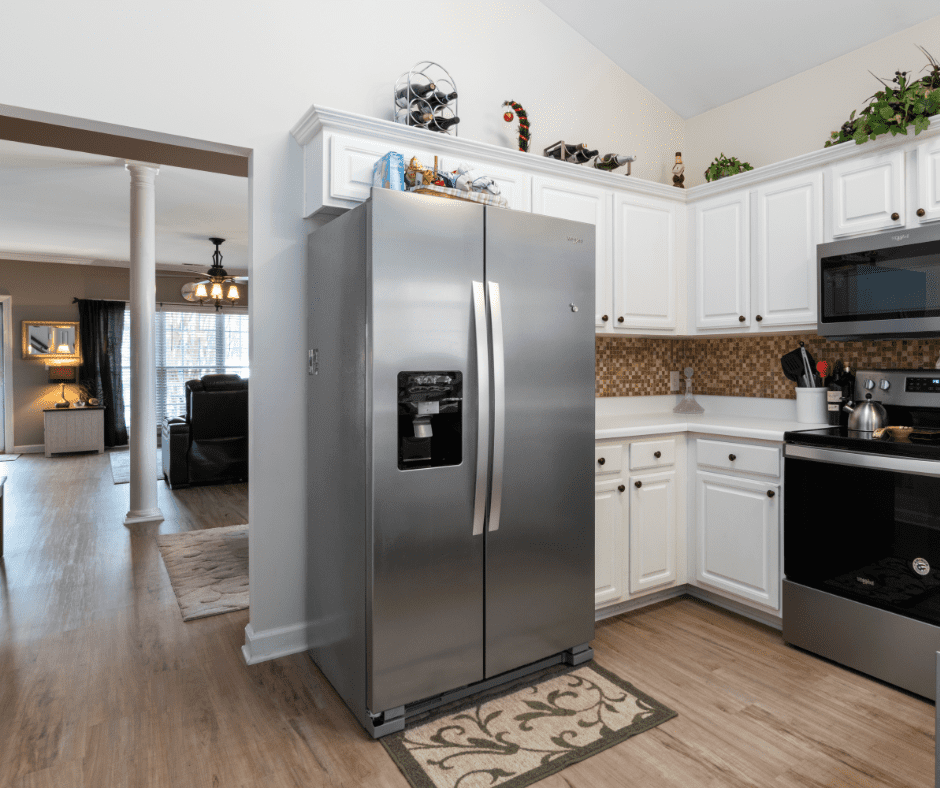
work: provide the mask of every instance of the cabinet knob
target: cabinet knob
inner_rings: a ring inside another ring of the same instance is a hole
[[[736,455],[734,454],[729,454],[729,460],[731,461],[735,461],[736,459]]]
[[[605,458],[602,457],[597,460],[597,461],[599,465],[604,465],[605,463]]]
[[[772,490],[768,490],[767,492],[767,496],[768,498],[772,498],[775,496],[775,492]]]
[[[605,314],[605,315],[602,316],[602,320],[603,322],[607,322],[609,320],[609,316]]]
[[[638,480],[634,482],[636,488],[641,488],[642,486],[642,481]]]
[[[624,318],[623,316],[619,316],[617,319],[618,323],[622,323],[624,322]]]
[[[759,315],[756,315],[756,321],[758,322],[762,322],[763,319],[761,315],[757,314]]]
[[[743,323],[746,319],[745,316],[741,315],[740,317],[739,315],[738,321]]]
[[[655,457],[654,458],[658,459],[661,458],[661,451],[655,451],[653,455]]]
[[[891,214],[891,219],[895,221],[899,221],[900,215],[896,212]]]
[[[622,484],[618,486],[618,491],[622,493],[623,492],[624,492],[626,488],[625,485]]]
[[[917,209],[916,214],[919,218],[925,216],[926,211],[922,208],[918,208],[920,209]]]

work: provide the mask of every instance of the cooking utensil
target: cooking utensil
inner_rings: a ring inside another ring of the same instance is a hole
[[[878,402],[872,400],[870,393],[865,395],[867,400],[853,406],[845,405],[843,409],[850,413],[848,424],[848,429],[852,431],[865,432],[871,432],[887,426],[887,413],[884,407]]]
[[[825,381],[829,367],[828,362],[824,361],[820,361],[816,363],[816,368],[819,373],[820,377]]]
[[[787,378],[795,382],[802,387],[813,387],[815,384],[813,379],[812,366],[814,362],[811,355],[802,347],[803,343],[801,342],[801,347],[790,352],[781,357],[781,365],[784,373]],[[804,364],[803,355],[807,355],[808,363]],[[800,381],[800,376],[804,376],[808,379],[803,382]]]
[[[800,342],[800,350],[803,364],[808,381],[807,387],[816,387],[812,369],[813,369],[811,360],[806,350],[803,341]]]

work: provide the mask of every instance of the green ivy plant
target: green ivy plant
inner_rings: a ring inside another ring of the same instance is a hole
[[[704,173],[707,182],[711,182],[726,177],[754,169],[748,162],[741,162],[735,157],[727,158],[722,152],[709,166]]]
[[[930,126],[930,116],[940,113],[940,64],[924,47],[918,46],[928,59],[927,74],[921,78],[910,78],[907,71],[896,71],[891,84],[875,77],[886,87],[870,97],[870,103],[856,115],[855,110],[838,131],[834,131],[824,147],[829,147],[852,139],[858,145],[890,132],[894,136],[900,134],[907,135],[907,128],[913,124],[915,136]]]

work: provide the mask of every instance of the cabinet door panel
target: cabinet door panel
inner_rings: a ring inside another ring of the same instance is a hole
[[[612,603],[622,598],[624,592],[623,583],[622,554],[624,547],[623,533],[625,525],[625,509],[627,497],[617,489],[624,484],[622,479],[609,480],[595,484],[595,606]]]
[[[674,584],[676,580],[676,475],[674,471],[630,477],[629,546],[629,588],[631,595],[662,586]]]
[[[774,609],[779,609],[779,486],[705,473],[700,471],[696,475],[697,494],[696,531],[696,578],[699,583],[724,590]]]
[[[614,268],[615,284],[614,295],[615,329],[652,328],[670,329],[676,327],[676,270],[675,237],[676,233],[675,205],[667,201],[629,197],[618,194],[614,196]]]
[[[940,139],[935,139],[919,146],[917,150],[918,196],[918,204],[915,208],[924,210],[924,216],[920,217],[915,216],[920,223],[927,223],[940,220]]]
[[[611,199],[609,194],[601,189],[578,183],[535,177],[533,181],[532,212],[591,224],[595,224],[596,264],[596,288],[595,323],[598,328],[611,325],[612,301],[611,290],[612,286],[611,221]],[[606,314],[608,321],[602,320]]]
[[[822,174],[818,172],[781,180],[757,189],[758,211],[757,280],[758,287],[757,312],[761,317],[760,327],[796,324],[816,324],[818,319],[816,246],[822,241]]]
[[[832,167],[832,219],[833,237],[837,237],[905,226],[904,183],[904,151],[896,151],[848,161]],[[895,213],[900,217],[896,220],[891,218]]]
[[[698,328],[737,328],[750,326],[749,292],[750,288],[749,221],[748,193],[744,192],[701,203],[696,209],[696,323]]]

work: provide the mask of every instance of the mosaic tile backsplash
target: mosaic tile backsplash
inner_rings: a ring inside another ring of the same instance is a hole
[[[815,360],[833,362],[840,358],[854,370],[861,368],[934,368],[940,353],[940,339],[841,341],[828,340],[813,334],[801,335],[674,339],[660,338],[596,337],[596,397],[658,395],[669,394],[669,372],[691,365],[694,369],[694,391],[701,394],[795,399],[795,384],[784,377],[779,358],[797,347],[801,339]]]

